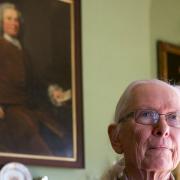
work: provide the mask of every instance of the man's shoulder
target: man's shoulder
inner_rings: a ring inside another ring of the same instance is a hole
[[[0,43],[7,43],[7,42],[4,38],[0,37]]]
[[[12,43],[5,39],[0,37],[0,51],[5,51],[3,52],[10,51],[16,51],[14,52],[19,51],[19,48],[18,48],[12,44]]]
[[[0,37],[0,44],[1,48],[3,46],[9,46],[10,43],[6,40],[4,38]]]

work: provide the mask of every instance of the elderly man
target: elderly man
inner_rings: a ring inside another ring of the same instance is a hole
[[[121,176],[116,178],[120,180],[146,180],[144,179],[153,180],[173,180],[174,178],[171,172],[175,169],[180,159],[180,92],[177,88],[159,80],[148,80],[144,81],[136,81],[130,84],[120,99],[117,106],[115,116],[115,122],[109,126],[108,131],[111,143],[114,150],[119,154],[124,153],[125,167]]]

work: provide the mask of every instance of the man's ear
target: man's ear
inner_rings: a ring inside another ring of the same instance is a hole
[[[117,129],[117,124],[110,124],[108,128],[108,133],[111,143],[112,146],[115,152],[119,154],[123,153],[123,149],[121,140],[120,135],[121,131],[120,133]]]

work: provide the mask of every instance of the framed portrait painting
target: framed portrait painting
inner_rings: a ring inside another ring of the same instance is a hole
[[[173,84],[180,84],[180,46],[171,43],[160,41],[159,40],[157,44],[158,56],[158,77],[162,80],[168,81]]]
[[[11,161],[15,161],[27,164],[80,168],[84,167],[83,129],[82,90],[82,73],[81,50],[80,0],[40,0],[36,1],[32,0],[0,0],[0,165]]]

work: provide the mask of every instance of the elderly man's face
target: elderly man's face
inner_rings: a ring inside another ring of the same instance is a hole
[[[7,9],[4,11],[3,18],[3,29],[4,33],[5,33],[13,37],[16,37],[18,34],[20,25],[19,22],[19,17],[18,12],[14,9]]]
[[[139,124],[135,122],[133,117],[129,118],[127,122],[123,123],[119,137],[120,147],[121,151],[124,152],[126,161],[126,167],[136,167],[140,169],[156,171],[170,170],[174,168],[179,161],[180,155],[180,128],[171,127],[167,123],[164,116],[160,116],[159,122],[155,125],[147,125]],[[151,84],[147,85],[147,84],[136,87],[132,98],[132,102],[130,106],[130,111],[143,108],[156,110],[158,112],[164,114],[175,111],[180,110],[180,100],[176,93],[169,88],[160,86],[160,85]]]

